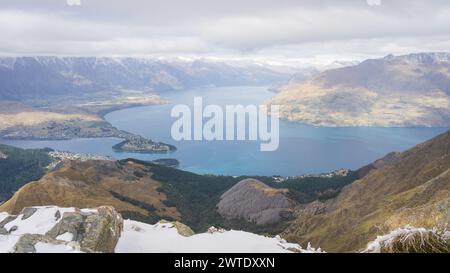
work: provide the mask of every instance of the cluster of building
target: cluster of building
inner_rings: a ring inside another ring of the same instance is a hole
[[[48,154],[54,159],[53,162],[47,168],[52,169],[56,167],[61,161],[66,160],[75,160],[79,161],[96,160],[114,160],[114,158],[107,156],[89,154],[75,153],[64,151],[52,151]]]
[[[341,176],[345,177],[346,176],[349,174],[350,170],[341,168],[341,169],[336,170],[331,172],[326,173],[314,174],[309,174],[298,176],[285,176],[287,177],[281,176],[275,176],[271,177],[276,181],[274,182],[284,182],[285,180],[292,179],[298,179],[310,177],[333,178],[331,177]]]

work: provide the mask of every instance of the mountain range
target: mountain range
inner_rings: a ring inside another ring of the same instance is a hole
[[[322,126],[384,126],[388,127],[403,126],[450,126],[450,53],[419,53],[401,56],[390,55],[383,58],[366,60],[356,65],[323,71],[306,82],[288,84],[281,88],[281,92],[268,103],[281,105],[280,116],[287,119]]]
[[[82,57],[68,57],[40,56],[36,57],[0,57],[0,100],[18,100],[42,98],[65,95],[73,95],[98,92],[124,90],[145,90],[158,92],[188,88],[212,86],[243,85],[268,85],[287,80],[290,74],[280,67],[269,66],[250,62],[228,62],[205,60],[161,59],[143,58]]]

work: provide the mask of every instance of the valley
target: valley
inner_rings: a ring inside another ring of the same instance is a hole
[[[114,207],[123,218],[154,225],[162,220],[177,221],[186,225],[196,233],[206,232],[213,226],[273,236],[279,234],[288,242],[332,252],[352,251],[357,252],[375,247],[378,251],[392,249],[380,236],[394,232],[391,236],[404,236],[401,234],[424,234],[443,242],[439,247],[445,249],[448,242],[444,234],[450,222],[448,218],[449,184],[449,158],[450,130],[432,139],[401,153],[392,154],[358,170],[327,176],[307,176],[287,179],[280,182],[274,177],[242,177],[201,175],[134,159],[115,160],[65,160],[52,170],[45,171],[32,182],[26,183],[7,201],[0,206],[0,211],[18,215],[27,207],[48,206],[94,208],[104,205]],[[9,155],[0,162],[14,158],[17,153],[36,152],[1,146],[2,153]],[[404,227],[410,225],[423,231]],[[403,245],[410,248],[419,246]],[[375,242],[382,245],[376,248]]]
[[[65,140],[36,140],[0,139],[0,143],[25,148],[43,148],[47,147],[60,151],[69,151],[75,153],[86,153],[112,157],[116,159],[136,158],[143,160],[154,160],[162,158],[177,158],[180,169],[202,174],[233,175],[294,176],[325,173],[342,168],[349,169],[356,169],[377,159],[392,151],[402,151],[449,129],[449,127],[417,128],[412,127],[394,128],[368,127],[318,127],[300,123],[280,120],[280,144],[278,150],[268,153],[260,152],[260,141],[174,141],[171,135],[171,126],[176,119],[169,116],[173,106],[179,104],[192,104],[194,96],[203,96],[205,104],[216,104],[223,107],[228,104],[258,105],[275,95],[264,86],[235,86],[229,87],[200,88],[164,93],[163,97],[168,103],[128,108],[108,113],[103,118],[117,130],[174,146],[177,150],[166,153],[138,153],[131,151],[116,151],[111,147],[125,140],[117,137],[89,138],[76,138]]]
[[[162,60],[147,58],[116,58],[104,57],[98,58],[80,57],[76,58],[48,56],[35,57],[0,57],[0,113],[0,138],[12,140],[66,140],[76,138],[102,138],[113,137],[125,140],[114,146],[114,150],[125,152],[154,153],[166,153],[175,150],[175,146],[159,142],[118,129],[105,120],[104,116],[110,112],[126,108],[167,103],[157,92],[167,92],[205,86],[223,86],[241,84],[266,84],[288,79],[289,74],[276,67],[268,67],[253,63],[230,63],[202,60]]]
[[[253,64],[247,66],[210,62],[171,62],[134,58],[70,58],[48,57],[0,59],[0,74],[7,82],[0,89],[0,217],[0,248],[15,252],[40,252],[54,247],[72,252],[103,252],[152,251],[171,250],[156,237],[162,236],[179,243],[194,240],[198,243],[179,251],[239,249],[256,251],[252,244],[265,243],[269,252],[396,252],[432,249],[436,252],[448,250],[449,172],[449,110],[447,83],[448,55],[437,53],[386,57],[292,78],[272,67],[266,68]],[[274,152],[261,152],[258,141],[175,141],[170,133],[172,106],[183,103],[190,107],[195,96],[201,96],[205,103],[221,106],[240,104],[247,105],[281,104],[281,117],[289,119],[280,121],[280,147]],[[38,211],[54,229],[43,230],[21,223]],[[105,234],[78,228],[97,220],[107,224],[115,232]],[[83,239],[92,236],[106,236],[98,249]],[[26,88],[16,84],[29,76],[28,72],[37,77]],[[219,248],[206,247],[203,237],[211,235]],[[286,83],[277,94],[270,92],[269,81],[272,87],[276,83]],[[67,240],[64,228],[83,235]],[[415,241],[426,237],[427,245],[418,247]],[[49,92],[41,96],[32,88],[45,89]],[[237,242],[241,239],[252,245],[246,249]],[[13,97],[8,87],[19,90]],[[148,239],[159,244],[150,248]],[[28,236],[21,231],[33,228]],[[224,238],[235,242],[230,246]]]

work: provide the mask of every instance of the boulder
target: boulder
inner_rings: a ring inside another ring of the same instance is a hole
[[[4,228],[0,228],[0,235],[7,235],[8,233],[8,231]]]
[[[20,214],[22,214],[23,215],[21,219],[24,220],[25,220],[32,216],[37,210],[37,208],[31,207],[27,207],[23,209]]]
[[[105,206],[97,208],[98,213],[87,216],[83,224],[84,233],[81,242],[81,248],[94,252],[106,252],[113,253],[118,240],[123,229],[123,220],[120,214],[115,211],[112,207]]]
[[[84,215],[78,211],[74,212],[65,212],[62,217],[62,218],[51,230],[47,232],[47,235],[55,239],[59,236],[70,232],[73,236],[73,240],[78,241],[82,240],[84,230],[83,229],[83,223],[87,215]]]
[[[14,221],[17,217],[16,215],[9,215],[0,222],[0,228],[4,228],[4,226],[10,222]]]
[[[178,233],[183,236],[188,237],[194,235],[195,233],[190,227],[180,222],[176,221],[169,222],[169,221],[162,220],[158,222],[162,224],[171,224],[176,228]]]

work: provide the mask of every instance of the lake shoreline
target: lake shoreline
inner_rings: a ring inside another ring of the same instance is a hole
[[[264,87],[252,87],[209,88],[178,91],[164,94],[164,99],[171,102],[165,104],[144,106],[134,105],[123,109],[112,111],[104,115],[104,120],[117,128],[176,146],[178,151],[167,154],[144,154],[112,151],[111,147],[121,141],[116,138],[74,139],[65,141],[9,141],[5,144],[34,148],[45,146],[59,150],[69,150],[73,152],[86,152],[111,156],[117,159],[134,158],[147,161],[162,158],[175,158],[180,161],[179,169],[201,174],[229,175],[294,176],[318,173],[324,173],[343,168],[353,170],[370,163],[393,151],[403,151],[448,129],[444,128],[426,128],[340,127],[323,127],[280,120],[280,148],[273,152],[260,152],[258,141],[202,141],[173,141],[169,130],[175,119],[169,115],[173,105],[180,104],[192,105],[194,96],[203,96],[205,103],[218,105],[251,104],[260,104],[273,95]]]

